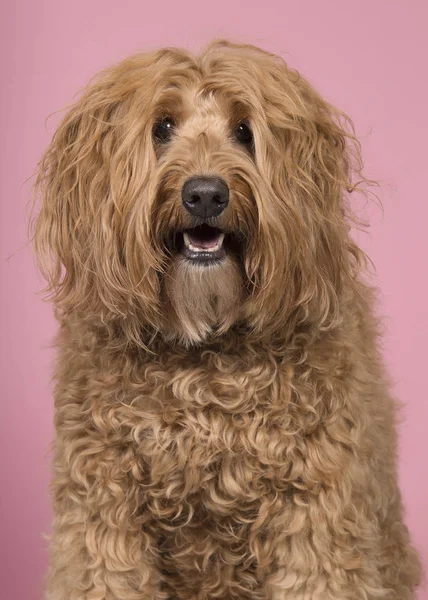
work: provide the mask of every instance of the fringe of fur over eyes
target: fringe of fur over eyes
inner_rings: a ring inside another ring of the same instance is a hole
[[[278,58],[255,47],[215,41],[199,56],[171,48],[132,57],[96,77],[66,114],[40,164],[36,187],[41,203],[34,230],[36,252],[59,323],[55,397],[56,439],[52,488],[54,515],[46,598],[54,600],[412,600],[420,577],[420,566],[405,526],[396,473],[396,408],[377,347],[378,324],[374,315],[372,291],[362,278],[367,259],[349,234],[353,220],[348,193],[364,188],[359,146],[348,118],[321,98],[310,84]],[[233,241],[225,258],[215,266],[195,267],[181,255],[175,242],[186,229],[199,225],[184,209],[180,191],[187,180],[197,175],[220,176],[231,192],[227,209],[211,223]],[[251,126],[252,145],[241,145],[234,132],[241,122]],[[167,118],[173,132],[168,140],[157,140],[153,129]]]

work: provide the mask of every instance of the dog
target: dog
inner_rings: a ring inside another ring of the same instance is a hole
[[[420,578],[420,563],[404,521],[396,470],[396,406],[378,347],[380,328],[375,313],[375,292],[364,279],[368,259],[351,236],[354,219],[350,194],[366,189],[359,146],[350,118],[326,102],[301,75],[289,68],[281,58],[250,45],[238,45],[222,40],[211,43],[198,57],[175,47],[133,56],[96,76],[69,110],[39,164],[35,193],[42,203],[34,228],[35,249],[59,323],[55,377],[55,444],[52,491],[54,516],[46,597],[53,600],[413,600]]]

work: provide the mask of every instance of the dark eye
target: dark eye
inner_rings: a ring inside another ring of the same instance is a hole
[[[236,127],[234,132],[235,136],[239,143],[244,145],[249,146],[253,143],[253,137],[251,129],[249,125],[246,121],[241,121]]]
[[[173,119],[169,117],[166,117],[156,123],[153,129],[153,136],[157,142],[162,143],[167,143],[171,138],[175,129],[176,125]]]

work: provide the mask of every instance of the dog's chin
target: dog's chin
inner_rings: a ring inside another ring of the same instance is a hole
[[[198,344],[210,338],[224,334],[239,318],[242,304],[244,284],[238,243],[235,237],[216,228],[205,225],[174,233],[173,246],[170,246],[170,262],[164,279],[165,293],[168,305],[167,310],[166,337],[178,340],[187,345]]]

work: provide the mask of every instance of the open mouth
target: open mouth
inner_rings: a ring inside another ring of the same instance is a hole
[[[203,265],[209,265],[223,260],[229,252],[238,252],[240,245],[236,237],[233,233],[223,231],[217,227],[213,227],[207,224],[203,224],[196,227],[174,232],[169,247],[172,252],[180,254],[190,261]]]
[[[181,248],[181,252],[186,258],[191,260],[205,263],[206,262],[217,261],[223,259],[226,255],[226,250],[224,245],[225,235],[220,229],[205,224],[189,229],[182,232],[183,240],[183,244]]]

